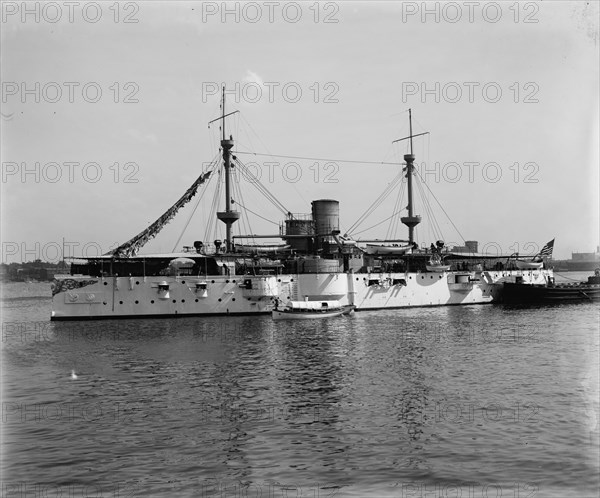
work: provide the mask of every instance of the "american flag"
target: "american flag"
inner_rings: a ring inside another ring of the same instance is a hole
[[[553,250],[554,242],[555,239],[553,239],[550,241],[543,247],[538,255],[544,257],[551,257],[552,255]]]

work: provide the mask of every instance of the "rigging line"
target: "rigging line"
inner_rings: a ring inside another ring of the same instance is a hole
[[[441,225],[440,224],[434,214],[434,210],[432,205],[431,204],[428,199],[427,203],[429,207],[429,211],[431,212],[431,215],[433,222],[432,226],[435,225],[434,229],[434,233],[439,234],[439,238],[442,240],[447,240]]]
[[[240,167],[250,181],[255,187],[261,193],[279,210],[286,215],[290,212],[272,193],[263,185],[257,177],[253,175],[245,165],[240,160],[236,158],[235,161]]]
[[[434,214],[433,209],[426,195],[421,180],[416,182],[420,191],[420,194],[423,201],[423,204],[427,212],[428,220],[429,218],[431,226],[430,230],[432,234],[437,240],[441,240],[445,239],[443,232],[440,227]]]
[[[359,232],[353,233],[352,232],[352,236],[357,235],[364,232],[376,227],[384,223],[395,216],[401,213],[403,211],[401,210],[392,214],[392,215],[378,223]]]
[[[441,227],[437,221],[437,219],[434,215],[433,208],[431,204],[427,198],[425,196],[425,199],[431,213],[431,215],[432,225],[434,229],[434,233],[436,237],[437,237],[439,233],[439,237],[441,240],[445,240],[445,236]],[[425,195],[424,190],[423,188],[423,195]]]
[[[276,157],[292,159],[299,159],[321,161],[342,162],[346,163],[369,164],[396,165],[402,165],[402,163],[388,162],[361,161],[357,160],[347,160],[341,159],[321,158],[309,157],[295,156],[291,156],[275,154],[270,154],[254,152],[248,152],[235,150],[234,153],[239,154],[255,155],[260,156]]]
[[[395,218],[391,218],[387,230],[386,229],[385,239],[390,239],[391,237],[392,229],[394,224]],[[399,200],[399,196],[397,194],[394,204],[393,208],[393,212],[396,212],[398,209]]]
[[[305,204],[308,204],[307,200],[306,200],[302,194],[298,189],[295,184],[295,182],[292,182],[291,185],[293,189],[294,189],[296,193],[302,200]],[[237,152],[239,153],[251,155],[264,155],[259,153],[239,151]],[[269,150],[269,154],[263,154],[267,156],[276,157],[287,157],[285,156],[278,156],[270,154]],[[279,163],[274,163],[275,165],[279,165]],[[266,146],[264,147],[268,150]],[[287,165],[282,165],[284,166],[288,165],[286,164]],[[298,166],[300,166],[299,163]]]
[[[248,133],[245,127],[243,130],[244,131],[243,136],[239,137],[238,138],[236,142],[236,147],[251,150],[255,150],[255,147],[251,137]],[[246,140],[248,140],[249,145],[246,145]]]
[[[418,128],[422,130],[425,129],[425,128],[417,118],[416,118],[413,114],[412,119],[414,123],[415,121],[418,126]],[[416,129],[413,131],[417,131]]]
[[[441,234],[441,230],[436,230],[437,223],[430,205],[425,196],[423,188],[419,181],[416,181],[417,187],[419,189],[419,193],[422,199],[423,203],[423,207],[426,213],[427,218],[431,223],[427,223],[428,231],[430,237],[433,237],[433,240],[439,240],[444,238],[443,235],[439,236]]]
[[[209,218],[206,229],[205,234],[205,239],[210,240],[210,236],[216,216],[222,183],[221,179],[222,175],[222,168],[218,168],[218,177],[214,194],[210,208],[209,214]]]
[[[435,196],[431,190],[425,182],[425,185],[444,213],[464,243],[465,239],[444,209],[440,202],[439,201]],[[421,179],[422,182],[423,180],[419,173],[415,170],[415,172]]]
[[[243,173],[245,173],[248,179],[250,180],[254,179],[254,181],[250,181],[259,192],[261,194],[278,209],[283,212],[287,214],[287,210],[285,208],[260,182],[257,178],[252,175],[247,167],[240,162],[236,161]]]
[[[352,226],[350,230],[352,231],[356,229],[370,216],[374,213],[376,209],[380,206],[387,195],[385,197],[377,201],[378,202],[374,205],[372,207],[359,221]]]
[[[189,216],[180,234],[173,247],[171,252],[175,252],[184,234],[188,227],[190,222],[196,211],[202,198],[202,193],[198,198],[194,206],[192,211]]]
[[[390,221],[390,225],[386,234],[386,238],[392,238],[396,235],[398,228],[399,217],[395,217]],[[394,207],[394,212],[401,211],[402,202],[404,193],[404,181],[401,185]]]
[[[248,127],[269,154],[271,154],[271,151],[267,145],[263,141],[258,133],[254,129],[248,120],[246,120],[244,116],[240,113],[240,118],[246,123]],[[307,201],[297,188],[295,184],[291,184],[293,188],[301,199],[302,199],[305,204],[307,204]],[[247,134],[250,142],[252,142],[251,137]],[[253,154],[250,152],[244,152],[242,153]],[[277,156],[272,156],[275,157]]]
[[[363,221],[375,211],[393,190],[399,181],[402,181],[402,172],[399,172],[393,180],[389,183],[384,191],[369,207],[363,214],[356,223],[351,226],[351,229],[357,228]]]
[[[211,126],[215,121],[208,123],[208,130],[216,130],[216,136],[214,131],[208,134],[209,136],[211,147],[213,150],[217,150],[221,151],[221,147],[220,142],[222,133],[221,130],[222,123],[220,119],[218,122],[218,126]],[[221,112],[222,106],[222,101],[219,97],[218,102],[213,111],[211,111],[211,115],[215,115],[219,116],[223,113]]]
[[[222,185],[223,185],[224,163],[219,160],[218,175],[214,196],[211,204],[209,218],[209,222],[206,229],[205,236],[207,241],[219,239],[221,234],[217,234],[219,223],[216,223],[216,214],[218,210],[218,206],[221,195]],[[211,238],[211,232],[213,233]]]
[[[205,240],[210,240],[210,236],[212,229],[214,221],[214,217],[216,216],[216,198],[219,197],[219,193],[220,189],[219,184],[217,184],[214,192],[212,201],[210,206],[208,223],[206,225],[205,235],[204,236]]]
[[[184,235],[203,197],[207,190],[213,175],[211,174],[208,179],[208,180],[204,186],[204,188],[200,193],[196,202],[178,238],[173,247],[172,252],[176,252],[175,251]],[[212,162],[208,167],[212,166]],[[217,162],[214,159],[213,162]]]
[[[238,222],[232,225],[232,234],[235,235],[241,232],[237,229],[241,226],[241,230],[245,230],[245,221],[243,215],[244,213],[238,208],[239,204],[238,199],[240,199],[239,192],[238,173],[237,168],[233,167],[230,172],[231,176],[231,200],[232,208],[240,213],[240,218],[239,216]]]
[[[391,157],[393,158],[395,150],[394,144],[392,143],[390,143],[390,144],[387,151],[386,152],[383,156],[383,159],[387,159],[385,158]]]
[[[393,213],[399,210],[401,205],[400,203],[402,195],[403,189],[402,190],[403,181],[401,186],[398,190],[393,209]],[[397,222],[397,218],[392,218],[386,233],[386,238],[391,238],[392,234],[393,236],[395,226]]]
[[[401,186],[402,190],[402,202],[405,194],[407,190],[407,183],[405,183],[403,182]],[[396,217],[396,228],[395,230],[397,234],[400,226],[402,225],[400,217]]]
[[[266,221],[275,225],[279,226],[279,223],[275,222],[264,217],[256,213],[245,206],[243,205],[238,203],[241,207],[254,215]]]
[[[242,113],[237,113],[234,120],[235,132],[235,137],[239,136],[240,132],[241,122],[237,115],[241,114]]]
[[[250,122],[246,120],[244,116],[240,113],[240,116],[244,121],[250,129],[254,134],[259,141],[270,154],[270,151],[268,147],[262,140],[258,134],[254,129],[250,123]]]
[[[396,238],[398,227],[399,217],[394,217],[390,222],[390,224],[386,233],[386,237],[392,238]],[[403,198],[403,182],[398,190],[395,203],[393,211],[395,212],[401,209]]]
[[[404,205],[403,204],[404,194],[406,190],[407,185],[407,181],[404,181],[403,177],[400,186],[400,206]],[[401,223],[400,216],[396,216],[393,220],[394,225],[393,232],[392,232],[394,236],[398,234]],[[394,149],[394,155],[399,155],[396,146]]]
[[[217,152],[217,158],[220,154],[220,143],[215,139],[215,135],[214,132],[208,134],[209,140],[209,145],[211,149],[212,150],[216,150]]]
[[[236,202],[240,207],[243,207],[245,203],[243,196],[240,179],[241,175],[237,168],[234,168],[236,178],[236,182],[234,188],[236,192],[236,196],[241,200],[241,204],[237,199]],[[241,218],[242,226],[245,233],[252,233],[251,226],[247,211],[246,209],[243,209]]]
[[[424,210],[428,220],[430,220],[432,226],[435,221],[429,208],[430,207],[427,202],[424,192],[422,184],[418,180],[418,178],[415,178],[415,182],[416,190],[420,198],[423,210]],[[430,230],[431,233],[431,227]]]
[[[385,199],[395,187],[398,182],[402,180],[403,173],[404,172],[400,171],[393,180],[389,183],[384,191],[359,218],[354,224],[350,226],[349,232],[351,232],[363,223],[368,216],[370,216]]]
[[[242,191],[241,184],[241,180],[244,175],[243,167],[242,170],[236,168],[238,176],[240,179],[240,185],[238,185],[239,191],[239,195],[240,201],[237,201],[238,204],[242,209],[243,216],[245,216],[247,227],[248,227],[245,233],[248,234],[254,233],[252,229],[249,214],[248,216],[249,209],[245,207],[246,202]],[[256,243],[256,238],[251,238],[252,243]]]

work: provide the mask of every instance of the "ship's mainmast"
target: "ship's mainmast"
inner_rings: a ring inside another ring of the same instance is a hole
[[[222,113],[221,120],[222,136],[221,145],[223,152],[223,156],[225,172],[225,211],[217,212],[217,218],[226,224],[226,237],[225,244],[227,253],[231,252],[232,248],[232,239],[231,230],[232,224],[240,218],[240,212],[231,209],[231,186],[230,182],[231,156],[231,152],[234,142],[232,136],[226,140],[225,125],[225,96],[225,87],[223,87],[222,96]]]
[[[412,118],[411,109],[409,109],[409,128],[410,132],[409,136],[394,141],[393,143],[408,139],[410,139],[410,154],[405,154],[404,159],[406,162],[408,194],[408,216],[401,217],[401,222],[407,226],[409,230],[409,240],[411,244],[414,243],[414,227],[421,222],[421,216],[413,214],[413,202],[412,181],[414,166],[413,164],[415,159],[413,152],[413,137],[415,137],[427,134],[428,132],[413,135],[412,130]]]

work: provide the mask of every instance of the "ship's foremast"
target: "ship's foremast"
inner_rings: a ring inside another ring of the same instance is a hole
[[[409,109],[409,136],[396,140],[393,143],[399,142],[408,139],[410,140],[410,153],[404,155],[404,159],[406,162],[406,169],[408,201],[408,216],[401,217],[401,222],[407,226],[409,230],[409,240],[410,244],[414,244],[414,229],[421,221],[421,216],[414,214],[413,199],[413,191],[412,180],[414,168],[414,164],[415,156],[413,152],[413,138],[419,136],[427,134],[428,132],[413,135],[412,130],[412,118],[411,109]]]
[[[225,114],[225,87],[223,87],[222,94],[222,116],[218,119],[222,120],[221,126],[222,132],[222,137],[221,144],[224,163],[225,175],[225,211],[217,212],[217,218],[226,224],[226,234],[225,245],[227,254],[232,252],[232,224],[236,222],[240,217],[240,212],[236,211],[231,208],[232,201],[231,196],[231,176],[230,172],[231,166],[231,150],[234,144],[233,138],[226,139],[225,124],[225,117],[238,111],[236,111],[229,114]]]

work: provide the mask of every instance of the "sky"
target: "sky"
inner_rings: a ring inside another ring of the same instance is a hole
[[[220,115],[220,86],[226,84],[226,112],[240,111],[226,119],[226,133],[233,136],[236,157],[251,170],[290,213],[310,213],[312,199],[337,199],[340,203],[340,230],[356,238],[408,237],[406,228],[394,221],[406,214],[406,193],[392,192],[362,225],[352,227],[398,175],[409,141],[392,142],[409,134],[408,110],[412,109],[413,133],[429,133],[413,139],[417,170],[426,183],[415,191],[415,213],[424,216],[416,237],[425,246],[440,238],[452,245],[475,239],[488,252],[531,254],[555,237],[554,258],[570,258],[572,252],[593,252],[599,244],[599,15],[597,2],[150,2],[2,2],[1,230],[3,262],[58,261],[63,247],[67,256],[95,256],[116,247],[144,229],[172,205],[219,154],[219,123],[207,124]],[[142,252],[167,252],[187,244],[224,238],[224,225],[211,215],[216,177]],[[232,195],[238,209],[246,213],[233,232],[277,234],[285,215],[260,195],[252,180],[242,178]],[[225,209],[222,190],[217,208]]]

